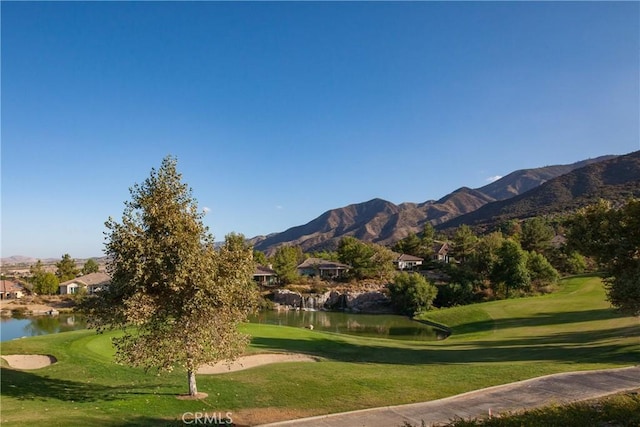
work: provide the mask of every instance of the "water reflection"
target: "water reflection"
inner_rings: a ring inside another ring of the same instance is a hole
[[[311,311],[290,311],[268,311],[262,312],[250,319],[252,322],[285,326],[304,327],[312,326],[314,330],[319,330],[356,335],[404,340],[414,340],[427,341],[444,339],[448,336],[446,332],[422,323],[413,321],[406,317],[394,315],[372,315],[337,312]]]
[[[0,340],[5,341],[23,337],[44,335],[49,334],[77,330],[82,329],[86,329],[87,325],[86,318],[83,316],[75,314],[60,314],[55,316],[46,316],[48,315],[29,317],[22,317],[16,316],[9,318],[2,318],[0,325]]]
[[[317,330],[371,337],[378,337],[402,340],[410,340],[429,341],[447,338],[446,332],[422,323],[413,321],[406,317],[394,315],[372,315],[335,312],[311,311],[265,311],[251,318],[250,322],[257,323],[299,327],[312,327]],[[84,329],[88,326],[85,316],[75,314],[61,314],[56,316],[47,316],[2,318],[0,325],[0,340],[5,341],[17,338],[49,334]]]

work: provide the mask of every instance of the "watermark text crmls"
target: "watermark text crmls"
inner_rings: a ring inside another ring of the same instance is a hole
[[[233,424],[232,412],[184,412],[181,418],[183,423],[189,425],[229,425]]]

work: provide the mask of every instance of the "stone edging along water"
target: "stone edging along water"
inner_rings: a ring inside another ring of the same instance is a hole
[[[412,318],[412,320],[417,322],[422,323],[435,328],[440,329],[447,333],[446,339],[447,338],[453,333],[452,329],[445,325],[433,321],[421,319]]]

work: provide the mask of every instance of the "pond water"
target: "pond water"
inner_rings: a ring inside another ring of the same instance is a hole
[[[300,327],[308,327],[313,324],[314,330],[326,331],[346,334],[404,340],[414,340],[427,341],[443,339],[447,337],[446,332],[412,320],[406,317],[395,315],[374,315],[317,311],[292,311],[263,311],[249,319],[252,323],[256,323]],[[62,314],[55,316],[46,316],[1,318],[0,329],[0,341],[6,341],[23,337],[42,335],[82,329],[86,328],[86,317],[75,314]]]
[[[29,317],[4,317],[0,318],[0,341],[6,341],[23,337],[35,336],[77,330],[86,328],[86,320],[84,316],[72,314],[60,314],[56,316],[50,316],[46,315]]]
[[[313,311],[264,311],[251,318],[251,322],[286,326],[305,327],[312,325],[314,330],[326,331],[354,335],[404,340],[415,340],[424,341],[441,340],[448,336],[447,332],[419,322],[411,320],[407,317],[396,315],[357,314],[341,312]]]

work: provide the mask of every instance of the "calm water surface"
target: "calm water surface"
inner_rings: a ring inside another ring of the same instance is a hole
[[[402,340],[414,340],[427,341],[444,339],[448,336],[446,332],[399,315],[388,315],[358,314],[339,312],[311,311],[264,311],[251,318],[251,322],[286,326],[305,327],[312,325],[314,330],[318,330],[339,333],[371,337],[377,337]]]
[[[312,325],[315,330],[371,337],[377,337],[404,340],[414,340],[427,341],[443,339],[447,336],[445,332],[402,316],[392,315],[374,315],[316,311],[265,311],[251,318],[250,322],[257,323],[298,327],[308,327]],[[57,316],[40,316],[20,318],[1,318],[0,329],[0,341],[6,341],[18,338],[85,329],[87,323],[85,317],[77,314],[61,314]]]
[[[4,317],[0,319],[0,337],[1,341],[6,341],[18,338],[56,333],[77,330],[86,328],[86,319],[84,316],[72,314],[60,314],[56,316],[47,316],[47,315],[28,317],[12,317],[6,318]]]

